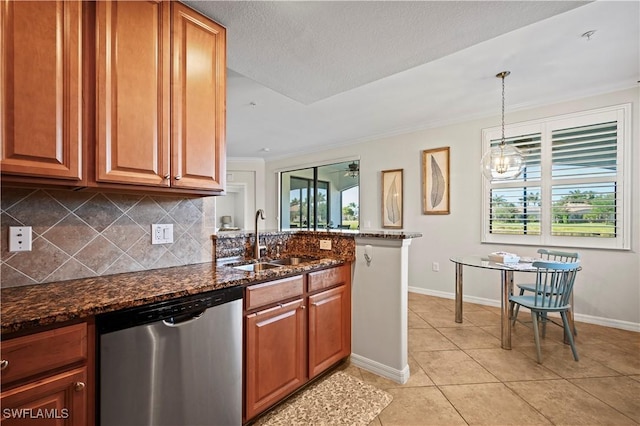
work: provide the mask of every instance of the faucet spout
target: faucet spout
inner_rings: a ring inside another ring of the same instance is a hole
[[[255,234],[254,253],[254,257],[257,261],[260,257],[259,235],[258,226],[258,220],[260,219],[265,220],[265,214],[263,209],[258,209],[255,216]]]

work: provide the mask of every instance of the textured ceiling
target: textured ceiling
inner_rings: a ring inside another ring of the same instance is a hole
[[[633,86],[638,79],[638,48],[640,12],[637,1],[560,2],[552,1],[506,1],[374,2],[364,1],[342,2],[317,1],[235,2],[185,1],[228,28],[228,61],[227,138],[229,156],[276,158],[384,136],[459,120],[497,113],[499,109],[499,80],[494,77],[498,71],[509,70],[513,72],[507,81],[508,106],[530,106]],[[594,29],[598,31],[590,42],[580,37],[583,32]]]
[[[524,1],[431,1],[413,2],[357,1],[332,2],[322,1],[280,1],[270,2],[242,1],[222,2],[196,1],[187,3],[212,17],[228,28],[228,66],[235,71],[298,102],[309,104],[317,101],[437,59],[496,36],[579,6],[585,2],[570,1],[560,2]]]

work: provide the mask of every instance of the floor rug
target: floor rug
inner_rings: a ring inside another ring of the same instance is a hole
[[[341,372],[336,372],[330,376],[306,388],[256,421],[254,425],[266,426],[303,425],[367,425],[392,401],[392,396],[388,393],[363,382],[348,374]]]

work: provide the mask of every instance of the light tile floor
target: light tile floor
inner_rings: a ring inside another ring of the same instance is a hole
[[[454,300],[409,293],[409,363],[411,374],[409,381],[401,385],[351,365],[344,365],[344,371],[392,394],[394,399],[370,425],[376,426],[401,425],[524,425],[529,424],[550,425],[640,425],[640,333],[577,322],[578,335],[576,340],[580,361],[574,362],[569,346],[562,343],[562,329],[550,324],[542,344],[543,365],[537,363],[532,329],[522,324],[515,325],[512,336],[512,351],[500,349],[500,309],[465,302],[463,324],[454,323]],[[521,311],[520,319],[530,318],[528,311]]]

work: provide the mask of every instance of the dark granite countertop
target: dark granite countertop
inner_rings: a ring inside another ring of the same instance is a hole
[[[244,286],[344,263],[340,260],[326,258],[294,266],[285,266],[256,273],[242,271],[226,266],[218,266],[214,263],[206,263],[129,273],[18,287],[3,288],[0,294],[1,334],[6,335],[16,332],[25,332],[38,327],[89,317],[98,314],[152,303],[203,292],[236,286]]]
[[[288,234],[297,234],[322,237],[324,235],[341,236],[339,235],[357,238],[370,238],[393,239],[410,239],[422,237],[422,233],[418,232],[387,230],[357,230],[335,229],[303,230],[295,229],[289,230],[260,230],[260,235],[265,236]],[[245,230],[239,230],[235,231],[219,231],[211,237],[215,239],[221,239],[236,238],[246,236],[254,235],[255,231]]]

